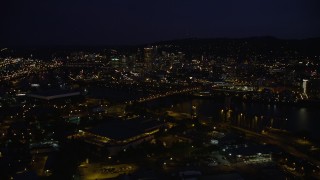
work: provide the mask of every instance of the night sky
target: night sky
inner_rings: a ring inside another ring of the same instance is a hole
[[[138,44],[166,40],[195,37],[202,38],[208,38],[225,37],[236,38],[256,36],[273,36],[281,38],[299,38],[320,37],[320,0],[314,0],[73,0],[1,0],[0,5],[1,24],[0,37],[0,46],[24,46],[77,45],[105,45]]]

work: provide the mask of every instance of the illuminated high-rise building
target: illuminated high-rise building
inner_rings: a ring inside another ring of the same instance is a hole
[[[112,67],[117,68],[121,67],[120,66],[121,60],[120,62],[120,57],[117,51],[112,49],[110,53],[110,62],[112,66]]]
[[[303,89],[303,93],[306,94],[307,94],[307,86],[308,80],[307,79],[303,79],[302,87]]]
[[[152,68],[153,58],[154,58],[153,55],[153,48],[144,48],[144,59],[145,67],[150,70]]]

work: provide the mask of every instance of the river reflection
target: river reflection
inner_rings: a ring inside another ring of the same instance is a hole
[[[192,106],[196,106],[197,115],[199,119],[218,121],[228,121],[233,124],[239,126],[256,131],[261,131],[266,127],[270,127],[287,130],[296,133],[306,133],[312,137],[318,139],[320,135],[320,113],[319,108],[313,107],[301,107],[283,104],[267,104],[250,102],[252,103],[235,102],[231,101],[231,103],[226,105],[226,101],[222,99],[187,98],[179,97],[181,98],[166,98],[154,102],[150,102],[147,106],[159,112],[172,111],[183,113],[187,113],[191,115],[192,111]]]

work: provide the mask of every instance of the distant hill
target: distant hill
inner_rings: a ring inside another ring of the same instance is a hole
[[[206,54],[206,55],[227,56],[252,56],[256,55],[284,57],[291,56],[320,56],[320,38],[298,39],[280,39],[266,36],[268,37],[233,38],[193,38],[164,41],[134,46],[112,46],[108,45],[104,46],[56,46],[52,47],[48,46],[32,48],[25,48],[21,47],[17,48],[9,48],[0,52],[0,57],[6,57],[10,56],[17,57],[30,57],[31,53],[36,58],[41,58],[50,59],[53,54],[64,56],[70,54],[68,53],[76,51],[95,52],[104,52],[114,48],[126,54],[134,52],[139,48],[150,46],[158,46],[160,51],[176,52],[181,51],[190,56],[194,56]]]
[[[166,41],[150,44],[161,46],[172,45],[179,48],[184,51],[191,52],[195,54],[205,53],[219,55],[248,55],[257,54],[281,56],[295,55],[308,56],[320,56],[320,38],[301,39],[280,39],[272,37],[252,37],[250,38],[238,38],[240,39],[226,38],[204,39],[198,38],[182,39],[170,41]]]

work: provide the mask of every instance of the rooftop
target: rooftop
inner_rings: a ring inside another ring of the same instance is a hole
[[[123,140],[142,134],[153,130],[160,126],[164,125],[164,121],[159,121],[152,119],[134,118],[136,119],[125,120],[113,119],[101,124],[89,130],[90,133],[105,137],[107,137],[116,140]]]
[[[36,92],[31,93],[26,96],[42,99],[49,100],[60,98],[74,96],[80,95],[80,92],[78,91],[62,90],[56,89],[58,90],[53,89],[52,90],[48,90]]]

